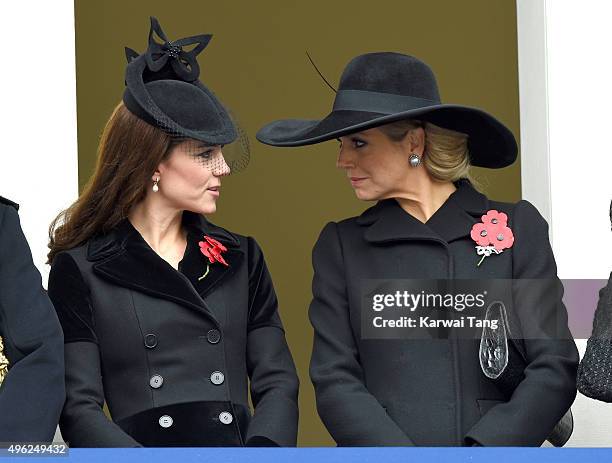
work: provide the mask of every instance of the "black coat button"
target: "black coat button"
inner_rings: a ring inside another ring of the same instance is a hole
[[[224,411],[219,414],[219,418],[220,422],[227,425],[227,424],[231,424],[233,421],[233,417],[231,413],[226,411]]]
[[[144,343],[147,348],[152,348],[156,347],[157,343],[157,339],[155,334],[147,334],[144,339]]]
[[[160,426],[163,428],[168,428],[172,426],[173,422],[173,420],[171,416],[167,415],[162,415],[164,416],[160,417],[158,421]]]
[[[224,374],[219,371],[215,371],[210,375],[210,379],[213,384],[217,385],[221,385],[224,381]]]
[[[164,381],[162,376],[158,374],[154,375],[150,378],[150,383],[149,383],[152,388],[157,389],[161,387]]]
[[[214,344],[218,343],[219,342],[221,338],[221,334],[219,330],[215,329],[212,329],[208,331],[207,336],[206,336],[209,343]]]

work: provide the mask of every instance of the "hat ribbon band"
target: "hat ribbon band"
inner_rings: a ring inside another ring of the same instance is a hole
[[[432,100],[403,95],[359,90],[339,90],[334,101],[333,111],[346,110],[372,112],[386,114],[392,114],[401,112],[440,104],[439,101]]]

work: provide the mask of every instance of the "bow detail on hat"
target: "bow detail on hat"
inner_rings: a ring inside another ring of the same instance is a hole
[[[148,48],[145,53],[145,57],[148,68],[153,72],[161,70],[166,64],[169,58],[171,58],[171,66],[178,77],[188,82],[196,80],[199,76],[200,69],[196,57],[208,44],[213,36],[209,34],[205,34],[188,37],[172,41],[168,40],[159,23],[155,17],[151,17],[151,26],[149,34]],[[198,45],[191,50],[187,51],[181,47],[196,44]],[[164,41],[164,43],[158,43],[154,37],[154,33]]]

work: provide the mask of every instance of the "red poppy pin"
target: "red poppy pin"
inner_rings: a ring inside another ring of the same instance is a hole
[[[509,248],[513,245],[514,239],[513,233],[507,225],[507,214],[495,210],[489,210],[486,214],[482,216],[482,222],[474,225],[471,230],[470,236],[476,243],[477,255],[483,255],[477,265],[478,267],[484,259],[492,254],[500,254],[505,249]]]
[[[202,254],[208,258],[209,262],[207,263],[207,267],[206,272],[197,280],[201,280],[207,276],[209,272],[210,268],[210,264],[218,262],[226,266],[230,265],[226,262],[221,254],[228,250],[223,244],[216,240],[210,237],[205,235],[204,240],[198,243]]]

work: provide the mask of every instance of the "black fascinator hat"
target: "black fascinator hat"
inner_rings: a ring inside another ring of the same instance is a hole
[[[210,145],[226,145],[238,139],[239,132],[227,110],[209,89],[198,80],[200,69],[196,57],[208,44],[213,36],[208,34],[197,35],[173,41],[168,40],[156,18],[151,17],[151,26],[149,34],[147,50],[141,55],[129,48],[125,48],[128,63],[125,74],[126,87],[123,96],[123,101],[128,110],[146,122],[165,131],[174,137],[195,139]],[[155,35],[162,39],[161,43],[156,40]],[[190,51],[183,49],[195,45]]]
[[[517,156],[517,144],[511,131],[494,117],[481,109],[454,104],[445,104],[441,102],[434,73],[426,63],[412,56],[389,52],[361,54],[349,62],[342,74],[331,112],[320,120],[284,119],[269,123],[257,132],[257,139],[265,144],[284,147],[311,145],[403,119],[416,119],[430,122],[438,126],[467,134],[471,165],[499,169],[513,163]]]

